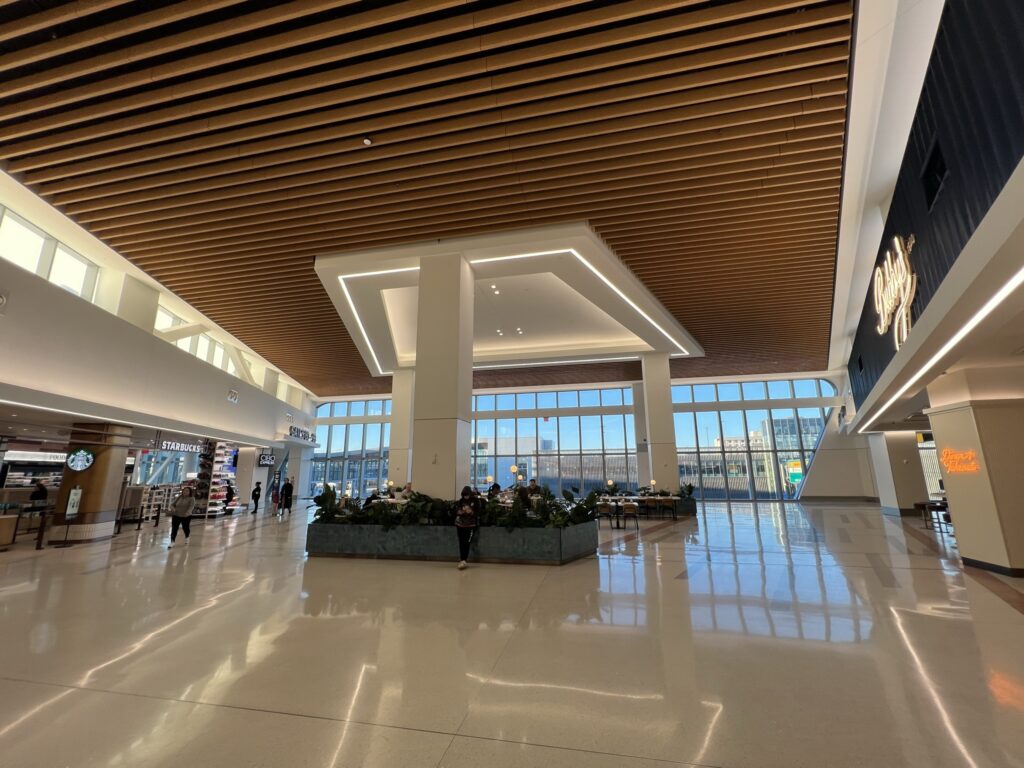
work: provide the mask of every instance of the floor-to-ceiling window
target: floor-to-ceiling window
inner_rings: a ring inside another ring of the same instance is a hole
[[[514,483],[521,474],[524,481],[535,479],[556,493],[566,489],[580,494],[604,487],[609,479],[622,488],[637,488],[637,470],[632,388],[619,386],[570,390],[479,394],[474,397],[474,416],[471,452],[471,482],[480,490],[497,481],[503,487]]]
[[[816,379],[725,383],[674,384],[672,391],[680,484],[692,484],[698,497],[711,500],[791,499],[797,496],[835,401],[836,389],[829,381]]]
[[[801,379],[715,383],[676,383],[672,390],[680,485],[692,484],[698,497],[710,500],[749,500],[794,498],[798,493],[836,399],[836,388],[826,380]],[[566,489],[576,493],[605,488],[609,479],[622,489],[635,489],[639,483],[633,391],[631,386],[509,392],[487,391],[474,394],[470,457],[470,481],[482,490],[495,481],[503,486],[535,478],[556,493]],[[391,399],[380,398],[323,403],[317,409],[315,462],[310,491],[316,493],[326,481],[348,496],[364,497],[387,483]],[[658,486],[673,491],[676,485],[669,479]]]
[[[355,497],[366,497],[375,490],[386,485],[388,478],[391,400],[382,398],[366,400],[341,401],[321,404],[317,410],[316,437],[317,447],[315,451],[309,491],[313,494],[319,493],[325,483],[331,484],[343,495]]]

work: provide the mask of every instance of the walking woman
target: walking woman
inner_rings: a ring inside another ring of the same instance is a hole
[[[186,485],[171,505],[171,535],[168,549],[173,548],[179,527],[184,531],[186,545],[188,545],[190,534],[190,526],[191,516],[195,507],[195,501],[192,488]]]
[[[460,498],[456,503],[456,519],[455,523],[458,537],[460,561],[457,569],[462,570],[466,568],[471,544],[479,524],[480,498],[467,486],[462,489]]]

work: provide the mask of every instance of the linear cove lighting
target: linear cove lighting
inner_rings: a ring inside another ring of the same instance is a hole
[[[937,353],[930,358],[885,404],[879,411],[859,429],[857,433],[863,433],[887,410],[976,327],[1018,288],[1024,281],[1024,267],[1023,267],[1005,284],[961,327],[959,331],[950,338]]]
[[[680,351],[669,356],[689,356],[690,352],[633,301],[616,285],[574,248],[552,250],[469,260],[472,265],[567,254],[574,256],[629,306]],[[393,375],[393,371],[384,371],[380,363],[345,281],[349,279],[415,271],[420,271],[420,266],[346,274],[338,276],[338,280],[361,335],[380,375]],[[630,360],[639,359],[633,356],[624,358],[603,358],[587,360],[534,363],[527,365],[549,365]],[[473,366],[475,370],[499,368],[527,367],[523,364],[488,366]],[[493,290],[496,295],[501,291]]]

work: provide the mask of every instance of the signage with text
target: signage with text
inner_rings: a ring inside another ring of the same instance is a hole
[[[980,464],[975,450],[965,450],[959,451],[949,448],[944,448],[940,455],[940,461],[948,474],[974,474],[980,471]]]
[[[875,268],[873,286],[874,303],[878,321],[876,328],[879,335],[885,335],[892,326],[895,346],[898,351],[909,335],[911,327],[911,306],[916,293],[917,277],[912,270],[909,257],[916,241],[913,235],[908,239],[898,236],[893,238],[892,246],[886,253],[884,261]]]
[[[8,462],[50,463],[58,463],[62,464],[66,461],[67,453],[45,452],[17,451],[8,451],[3,455],[3,459]]]
[[[313,434],[308,430],[293,425],[289,427],[288,435],[302,440],[312,442],[315,438]]]
[[[168,451],[192,453],[199,453],[202,448],[202,443],[188,443],[176,441],[163,440],[160,445],[160,450],[164,451]]]
[[[275,466],[276,462],[276,457],[272,454],[260,454],[258,458],[258,466],[263,467],[268,467]]]

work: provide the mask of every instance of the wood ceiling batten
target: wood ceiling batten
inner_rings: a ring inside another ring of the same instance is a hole
[[[29,185],[228,331],[320,395],[388,391],[388,382],[372,378],[312,268],[317,254],[574,221],[587,221],[707,350],[706,360],[672,360],[675,376],[821,369],[827,356],[849,65],[851,3],[840,0],[496,0],[483,4],[461,0],[412,0],[390,3],[295,0],[230,11],[231,0],[195,0],[147,10],[144,3],[83,17],[66,38],[21,48],[0,59],[0,70],[15,74],[0,86],[0,158]],[[476,381],[540,385],[639,376],[637,363],[488,371]],[[152,42],[141,45],[132,35],[144,28]],[[68,15],[89,3],[58,5]]]
[[[359,2],[359,0],[297,0],[292,2],[245,14],[240,14],[228,20],[165,36],[104,54],[95,55],[84,60],[50,68],[37,73],[5,81],[3,92],[10,96],[63,81],[75,79],[107,68],[118,67],[184,49],[328,10],[336,9]],[[56,99],[55,105],[79,100],[85,96],[82,88],[70,88]],[[113,77],[106,81],[112,90],[118,90],[126,81],[118,80],[119,85],[113,85]],[[144,73],[135,75],[138,84],[148,83]],[[10,59],[0,57],[0,64],[10,63]]]
[[[241,4],[245,0],[185,0],[178,3],[134,16],[116,24],[112,24],[74,34],[0,57],[0,73],[40,61],[111,41],[115,37],[123,37],[150,29],[155,28],[231,6]],[[10,95],[27,90],[12,88],[6,83],[3,92]],[[54,100],[49,106],[57,106],[60,100]]]
[[[132,2],[132,0],[78,0],[44,11],[27,15],[10,22],[0,25],[0,43],[9,40],[53,27],[63,23],[88,16],[114,7]]]

